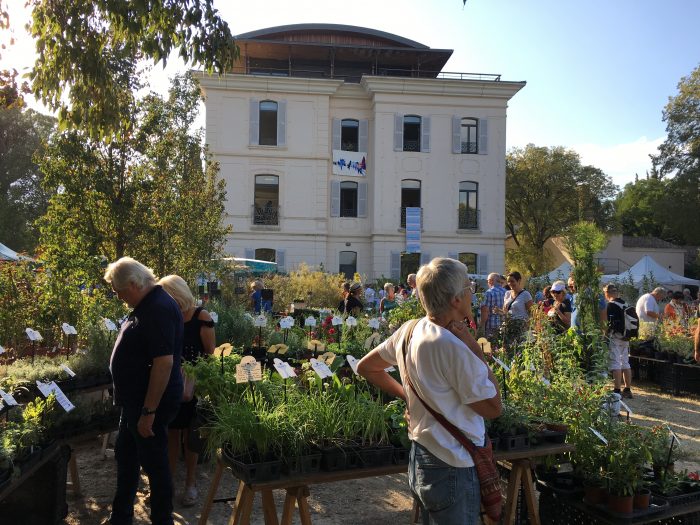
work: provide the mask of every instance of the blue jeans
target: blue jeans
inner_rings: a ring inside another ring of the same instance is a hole
[[[423,525],[471,525],[479,523],[480,515],[480,486],[475,467],[461,468],[453,467],[440,460],[418,443],[413,442],[410,454],[408,475],[410,488],[420,507]]]
[[[134,503],[140,478],[141,466],[149,478],[150,493],[151,521],[153,525],[173,525],[172,511],[173,485],[169,466],[167,436],[168,424],[175,418],[180,403],[163,399],[158,407],[152,428],[155,436],[143,439],[138,433],[137,425],[140,415],[141,407],[123,407],[115,447],[115,457],[117,464],[117,486],[109,521],[114,525],[131,525],[133,521]]]

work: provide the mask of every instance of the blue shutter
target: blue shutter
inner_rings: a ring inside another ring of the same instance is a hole
[[[452,154],[461,154],[461,120],[459,116],[453,114],[452,121]]]
[[[252,98],[250,100],[250,112],[249,135],[249,145],[259,145],[259,103],[258,99]]]
[[[485,274],[489,273],[487,269],[488,269],[488,254],[479,254],[477,260],[477,269],[475,269],[475,273],[481,274]]]
[[[285,257],[285,250],[278,250],[280,249],[276,250],[276,255],[277,271],[280,272],[286,272]]]
[[[332,217],[340,217],[340,181],[331,181],[331,192],[330,215]]]
[[[396,282],[400,279],[401,256],[400,252],[392,251],[390,254],[390,278]]]
[[[341,150],[341,119],[332,119],[332,150]]]
[[[430,117],[422,117],[421,122],[421,152],[430,152],[431,147],[430,146],[431,121]]]
[[[277,146],[282,147],[286,147],[287,143],[286,136],[286,109],[287,101],[285,100],[278,101],[277,124]]]
[[[364,119],[359,121],[359,127],[358,148],[359,152],[364,152],[365,154],[368,150],[368,119]]]
[[[250,248],[246,248],[244,251],[244,258],[249,259],[255,259],[255,250]]]
[[[455,260],[459,260],[459,256],[458,253],[454,252],[449,252],[448,255],[448,257]]]
[[[420,257],[420,264],[423,265],[427,264],[432,260],[431,257],[430,253],[425,251],[422,251]]]
[[[357,217],[367,217],[368,197],[368,184],[365,182],[359,182],[358,185],[358,202]]]
[[[478,154],[488,154],[488,119],[478,119],[478,125],[479,129],[478,130],[479,135],[478,144]]]
[[[396,113],[394,119],[394,151],[403,151],[403,115]]]

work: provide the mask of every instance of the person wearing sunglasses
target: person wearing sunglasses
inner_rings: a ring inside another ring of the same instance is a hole
[[[547,312],[548,317],[552,323],[552,325],[557,333],[563,333],[567,331],[571,325],[572,306],[570,301],[566,296],[566,284],[562,281],[555,281],[552,285],[550,290],[553,300],[551,307]]]

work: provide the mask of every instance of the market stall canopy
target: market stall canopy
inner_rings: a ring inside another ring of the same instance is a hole
[[[642,285],[645,278],[661,285],[689,285],[700,286],[700,280],[688,278],[670,271],[656,262],[651,256],[645,255],[627,271],[616,276],[612,275],[603,276],[602,282],[608,282],[614,280],[622,282],[631,280],[636,288]]]
[[[247,268],[251,271],[257,273],[277,273],[277,264],[273,262],[252,259],[229,257],[221,259],[227,263],[231,263],[234,265],[234,269],[242,267]]]
[[[548,273],[537,277],[537,280],[551,283],[557,280],[561,280],[566,281],[571,273],[572,273],[573,267],[568,261],[564,261],[561,265],[556,268]]]
[[[32,260],[31,258],[21,255],[16,252],[0,242],[0,261],[9,261],[28,260]]]

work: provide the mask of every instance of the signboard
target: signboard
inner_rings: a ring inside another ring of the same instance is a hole
[[[332,171],[334,175],[353,176],[366,177],[366,162],[367,152],[357,152],[337,150],[333,150],[333,164]]]
[[[405,230],[406,238],[406,253],[421,253],[421,207],[406,207],[406,226]]]

